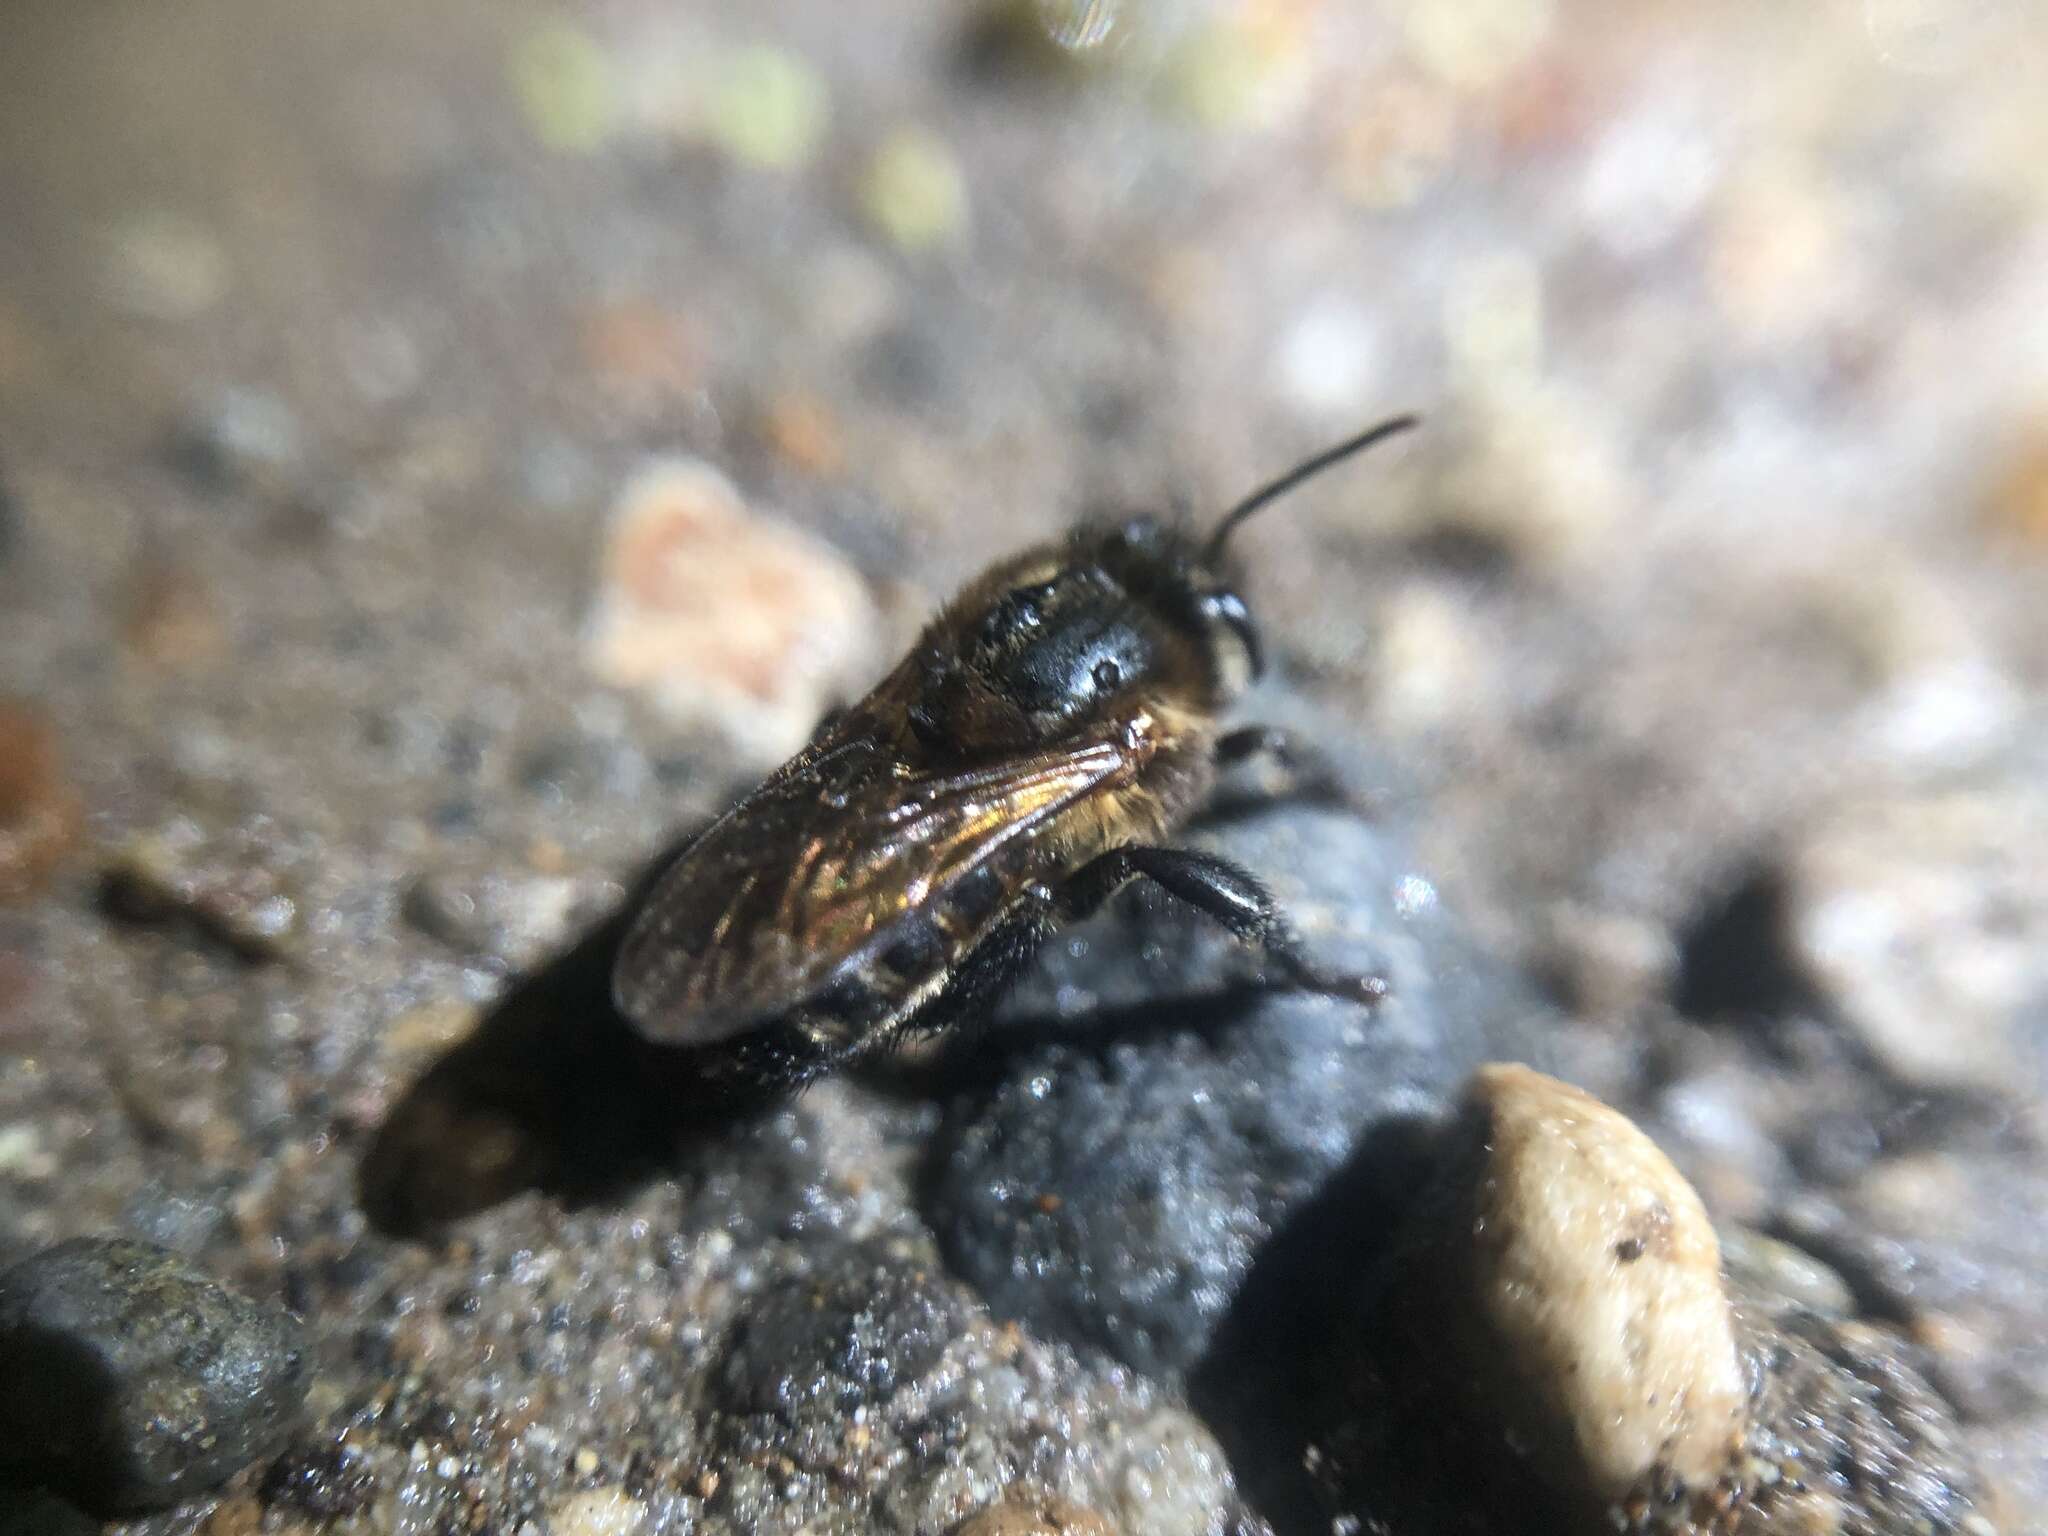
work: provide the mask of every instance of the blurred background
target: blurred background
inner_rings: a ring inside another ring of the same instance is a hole
[[[1203,518],[1324,443],[1392,411],[1421,411],[1425,430],[1308,487],[1240,538],[1249,597],[1298,692],[1413,840],[1434,887],[1561,1009],[1551,1066],[1632,1108],[1726,1218],[1761,1222],[1819,1188],[1849,1233],[1928,1245],[1905,1289],[1949,1275],[1927,1344],[2008,1487],[2047,1490],[2048,1315],[2011,1213],[2043,1214],[2035,1141],[2048,1047],[2048,23],[2033,0],[1353,0],[610,3],[29,4],[11,6],[0,43],[0,791],[0,1029],[19,1044],[1,1085],[0,1216],[21,1249],[270,1160],[358,1225],[344,1181],[286,1153],[316,1126],[371,1127],[461,1021],[417,1011],[437,997],[476,1001],[615,897],[634,861],[800,743],[820,709],[867,683],[941,597],[985,562],[1096,507],[1157,507]],[[311,963],[233,975],[108,937],[80,893],[109,870],[144,903],[187,902],[237,953]],[[236,1077],[235,1032],[258,1013],[291,1067]],[[405,925],[459,938],[424,955]]]

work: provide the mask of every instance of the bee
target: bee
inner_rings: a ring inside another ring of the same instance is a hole
[[[1271,728],[1224,729],[1222,715],[1265,667],[1259,629],[1223,566],[1229,538],[1250,516],[1317,473],[1417,424],[1408,415],[1385,421],[1309,459],[1231,508],[1204,541],[1146,515],[1091,525],[995,564],[945,607],[871,694],[824,723],[808,746],[693,841],[655,883],[627,925],[613,971],[614,1002],[641,1035],[657,1043],[710,1048],[706,1069],[760,1086],[797,1086],[907,1035],[941,1031],[987,1011],[1059,926],[1087,917],[1130,881],[1149,880],[1261,952],[1284,984],[1371,1005],[1386,991],[1382,979],[1327,974],[1307,956],[1261,881],[1232,862],[1164,842],[1208,797],[1221,765],[1289,745]]]

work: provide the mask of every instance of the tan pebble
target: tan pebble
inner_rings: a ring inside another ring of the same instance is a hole
[[[821,478],[836,476],[844,467],[846,458],[842,430],[828,406],[816,396],[800,389],[778,394],[763,411],[761,424],[764,436],[783,458],[803,472]]]
[[[861,211],[874,230],[905,252],[914,253],[958,241],[964,235],[968,217],[968,196],[966,178],[948,142],[928,129],[906,126],[890,134],[877,148],[861,178],[857,193]]]
[[[1086,1507],[1052,1495],[1009,1494],[997,1503],[980,1511],[957,1528],[957,1536],[1115,1536],[1115,1528],[1106,1517]]]
[[[549,1505],[549,1536],[637,1536],[646,1526],[648,1509],[642,1502],[629,1496],[618,1486],[579,1491],[558,1498]]]
[[[2018,1010],[2048,982],[2048,960],[2039,941],[2048,927],[2048,880],[2026,853],[2048,835],[2048,796],[2023,781],[2010,788],[1948,788],[1843,804],[1789,853],[1787,937],[1794,958],[1887,1069],[1903,1081],[1922,1088],[2001,1088],[2025,1042],[2017,1030]]]
[[[827,131],[830,108],[829,92],[823,77],[800,55],[774,47],[754,45],[733,49],[718,61],[715,78],[706,98],[707,113],[703,126],[711,142],[741,164],[768,170],[794,170],[814,156]]]
[[[1654,1144],[1624,1116],[1577,1089],[1517,1064],[1482,1067],[1469,1090],[1457,1229],[1436,1250],[1448,1259],[1449,1307],[1471,1306],[1471,1317],[1450,1322],[1481,1404],[1559,1487],[1607,1502],[1628,1497],[1654,1470],[1701,1489],[1720,1479],[1746,1426],[1746,1391],[1714,1233],[1697,1195]]]
[[[1413,581],[1395,588],[1384,596],[1374,629],[1372,708],[1376,722],[1391,732],[1403,736],[1419,735],[1455,722],[1494,692],[1483,648],[1475,643],[1468,605],[1454,592],[1427,582]]]
[[[1446,91],[1407,77],[1396,77],[1363,94],[1356,114],[1345,124],[1338,147],[1335,174],[1338,187],[1352,199],[1373,207],[1403,206],[1414,201],[1447,170],[1456,147],[1458,124],[1455,99]]]
[[[1552,0],[1410,0],[1401,8],[1404,39],[1419,63],[1447,82],[1473,91],[1492,87],[1520,65],[1543,43],[1554,21]]]
[[[1519,372],[1540,351],[1540,315],[1529,310],[1511,266],[1503,266],[1453,301],[1458,313],[1447,316],[1473,382],[1475,410],[1453,433],[1449,458],[1433,493],[1418,504],[1416,533],[1460,536],[1552,570],[1584,562],[1606,547],[1636,496],[1618,452],[1581,399]]]
[[[82,814],[81,800],[62,772],[56,733],[42,715],[26,706],[0,701],[0,903],[24,900],[37,891],[76,841]]]
[[[1571,1006],[1583,1016],[1602,1020],[1623,1018],[1665,992],[1677,967],[1677,946],[1667,927],[1654,920],[1630,913],[1564,902],[1548,913],[1546,957]]]
[[[617,404],[652,410],[677,400],[697,386],[701,371],[701,347],[685,319],[673,310],[644,298],[629,298],[602,304],[586,312],[581,319],[579,341],[584,364]]]
[[[585,644],[591,667],[604,682],[641,692],[681,725],[716,730],[752,760],[777,762],[803,744],[827,703],[869,679],[879,627],[874,602],[861,578],[829,547],[785,525],[754,515],[724,476],[700,461],[676,460],[654,464],[626,487],[613,513],[601,565],[601,586]]]
[[[721,1482],[720,1474],[716,1470],[706,1469],[699,1473],[693,1483],[693,1490],[699,1499],[708,1500],[716,1494]]]
[[[202,663],[221,654],[226,637],[207,586],[197,571],[173,561],[153,558],[144,560],[132,578],[122,625],[122,642],[130,654],[148,665],[173,670]]]
[[[618,109],[614,64],[606,48],[586,31],[566,22],[552,22],[535,27],[516,42],[507,64],[510,81],[536,138],[548,148],[570,154],[589,154],[599,148],[617,127]]]
[[[1997,532],[2016,536],[2048,549],[2048,411],[2042,417],[2033,423],[2028,433],[1996,471],[1986,504],[1986,521]]]
[[[1780,346],[1806,339],[1843,308],[1842,295],[1856,293],[1863,277],[1844,233],[1846,215],[1824,174],[1795,156],[1779,156],[1741,167],[1729,177],[1712,220],[1707,266],[1709,291],[1732,326],[1735,341],[1752,346]]]
[[[381,1042],[385,1054],[401,1061],[409,1061],[444,1052],[473,1031],[479,1015],[475,1006],[446,998],[423,1004],[399,1014],[386,1027]]]
[[[1307,100],[1310,53],[1306,14],[1293,5],[1228,5],[1202,13],[1174,39],[1165,56],[1156,87],[1163,103],[1208,129],[1220,131],[1274,122]]]
[[[180,321],[193,319],[215,306],[229,291],[232,275],[224,248],[209,226],[172,209],[154,208],[130,216],[115,232],[109,249],[106,276],[110,297],[124,308],[157,320]]]
[[[255,1536],[263,1530],[263,1506],[255,1497],[245,1496],[227,1499],[218,1505],[199,1528],[200,1536]]]

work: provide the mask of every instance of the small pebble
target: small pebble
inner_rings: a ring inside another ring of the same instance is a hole
[[[1365,93],[1344,130],[1335,171],[1338,186],[1353,199],[1372,208],[1391,208],[1412,204],[1450,168],[1457,145],[1458,123],[1455,98],[1449,92],[1408,77],[1395,77]]]
[[[268,833],[247,827],[222,835],[212,834],[191,821],[178,819],[151,833],[133,838],[112,858],[104,874],[104,903],[110,915],[144,924],[182,923],[249,961],[278,961],[295,954],[303,934],[303,901],[292,878],[267,862]]]
[[[739,163],[763,169],[793,170],[811,160],[824,136],[829,116],[829,93],[823,78],[802,57],[771,45],[733,49],[720,59],[709,92],[705,128],[711,142]]]
[[[1677,968],[1677,946],[1667,926],[1642,915],[1565,903],[1551,910],[1546,928],[1544,958],[1546,972],[1561,991],[1568,1006],[1585,1018],[1619,1020],[1667,995]]]
[[[1465,89],[1480,90],[1493,86],[1522,64],[1546,40],[1554,21],[1552,0],[1409,0],[1400,8],[1405,42],[1418,62],[1445,81]]]
[[[637,1536],[647,1526],[648,1506],[615,1486],[574,1492],[554,1499],[549,1506],[549,1536]]]
[[[401,903],[401,914],[411,927],[462,954],[483,954],[492,947],[492,926],[475,892],[449,877],[429,872],[421,875],[408,887]]]
[[[509,79],[534,136],[546,147],[566,153],[589,154],[601,146],[611,134],[617,112],[612,62],[605,48],[587,32],[567,22],[553,22],[533,29],[517,41],[508,64]]]
[[[107,286],[116,304],[150,319],[176,322],[196,319],[214,307],[225,295],[231,279],[227,255],[212,230],[202,222],[171,209],[146,209],[127,218],[114,234],[107,266]]]
[[[1117,1536],[1109,1519],[1093,1510],[1055,1495],[1010,1494],[969,1519],[959,1527],[956,1536]]]
[[[718,730],[749,758],[765,764],[781,761],[806,740],[826,706],[871,680],[879,632],[879,618],[866,585],[829,546],[751,511],[723,475],[698,460],[671,460],[652,465],[625,488],[612,515],[602,556],[601,583],[585,644],[589,663],[603,682],[644,693],[680,726]]]
[[[1535,378],[1543,360],[1545,321],[1544,277],[1529,255],[1518,250],[1506,249],[1463,261],[1448,277],[1442,303],[1443,340],[1452,366],[1483,390],[1499,390],[1503,378],[1517,383]]]
[[[1471,1414],[1498,1420],[1502,1432],[1557,1489],[1595,1508],[1625,1502],[1653,1484],[1709,1490],[1725,1478],[1747,1425],[1747,1381],[1721,1276],[1718,1242],[1698,1197],[1657,1148],[1625,1117],[1581,1091],[1522,1066],[1496,1063],[1476,1074],[1442,1182],[1417,1217],[1419,1245],[1394,1261],[1396,1310],[1412,1346],[1441,1361],[1442,1378],[1432,1386],[1463,1398]]]
[[[615,404],[646,414],[671,409],[701,383],[702,345],[688,319],[671,308],[646,298],[624,298],[594,307],[582,316],[579,339],[583,362]]]
[[[81,800],[63,772],[55,730],[41,713],[25,704],[0,700],[0,904],[24,901],[37,892],[76,842],[82,819]]]
[[[1451,457],[1432,494],[1420,502],[1414,515],[1417,537],[1462,542],[1544,571],[1567,568],[1606,547],[1606,538],[1631,506],[1635,491],[1618,451],[1599,425],[1599,412],[1566,391],[1519,377],[1515,358],[1529,358],[1536,341],[1523,331],[1524,319],[1496,315],[1502,329],[1469,314],[1476,331],[1466,338],[1476,377],[1485,379],[1470,419],[1447,434]],[[1495,295],[1512,311],[1521,300],[1506,292]],[[1491,348],[1498,348],[1490,364],[1477,362]]]
[[[0,1425],[0,1468],[66,1491],[96,1513],[133,1513],[169,1507],[213,1488],[282,1442],[305,1395],[308,1375],[299,1323],[279,1306],[234,1293],[168,1250],[120,1238],[83,1238],[49,1248],[0,1276]]]
[[[215,659],[225,647],[225,635],[217,605],[200,573],[189,565],[162,558],[147,558],[134,571],[122,621],[122,641],[129,654],[148,665],[172,671]]]
[[[2048,415],[2037,415],[1995,469],[1984,507],[1984,520],[1994,532],[2014,537],[2039,549],[2048,549]]]
[[[963,1323],[964,1311],[935,1265],[873,1242],[825,1254],[812,1272],[781,1280],[751,1305],[744,1330],[722,1369],[725,1382],[739,1406],[793,1417],[814,1408],[838,1414],[882,1399],[931,1370]]]
[[[780,456],[794,467],[814,477],[828,480],[840,474],[847,464],[844,431],[827,404],[815,395],[801,389],[782,392],[772,398],[762,413],[761,426],[763,435]]]
[[[1204,128],[1220,131],[1271,123],[1304,99],[1309,57],[1306,17],[1300,7],[1224,4],[1192,8],[1194,19],[1161,20],[1169,8],[1152,8],[1159,16],[1149,17],[1166,44],[1157,84],[1163,103]]]
[[[968,217],[968,196],[964,175],[948,142],[929,129],[913,126],[896,129],[875,151],[860,180],[858,195],[860,208],[871,227],[899,249],[915,254],[962,238]]]
[[[1827,171],[1797,155],[1782,154],[1733,168],[1719,190],[1710,218],[1707,276],[1710,293],[1731,325],[1731,344],[1786,350],[1813,338],[1865,284],[1858,251],[1847,227],[1851,213]]]
[[[328,1439],[292,1446],[274,1461],[263,1479],[261,1495],[264,1504],[294,1511],[316,1521],[332,1521],[354,1515],[369,1505],[378,1492],[379,1480],[364,1455],[348,1446]]]
[[[247,492],[281,501],[300,493],[306,456],[304,434],[296,413],[280,397],[260,389],[229,388],[220,392],[178,426],[169,448],[173,463],[203,489],[212,494]]]
[[[1997,1090],[2019,1081],[2044,1082],[2048,1059],[2023,1021],[2048,999],[2048,876],[2030,852],[2048,842],[2048,794],[2016,785],[2006,790],[1942,789],[1843,804],[1790,851],[1784,915],[1790,955],[1860,1038],[1898,1079],[1923,1089],[1969,1087]]]
[[[412,1068],[434,1059],[452,1048],[474,1031],[479,1017],[477,1009],[471,1004],[449,1000],[440,1000],[419,1005],[400,1014],[389,1023],[380,1040],[381,1051],[396,1065]]]

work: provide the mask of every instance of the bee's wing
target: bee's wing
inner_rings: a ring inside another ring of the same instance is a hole
[[[839,972],[885,946],[898,922],[1104,784],[1128,764],[1121,747],[1094,743],[951,775],[909,775],[883,754],[839,753],[792,766],[715,824],[661,877],[628,930],[614,974],[617,1005],[648,1037],[676,1044],[707,1043],[738,1034],[816,994]]]

